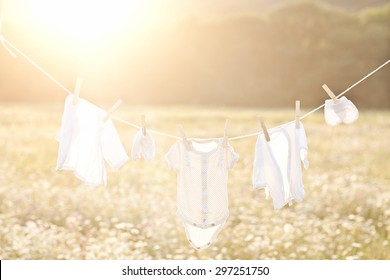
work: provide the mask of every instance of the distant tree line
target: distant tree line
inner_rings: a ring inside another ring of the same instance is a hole
[[[26,41],[19,41],[48,69],[69,87],[73,87],[75,77],[80,73],[87,77],[83,95],[93,100],[111,100],[122,98],[132,104],[190,104],[277,107],[293,106],[296,99],[301,99],[303,107],[321,104],[326,96],[321,87],[324,82],[337,94],[390,58],[390,6],[384,8],[359,12],[345,12],[315,3],[300,3],[280,7],[266,14],[246,14],[204,21],[194,17],[142,36],[136,40],[119,38],[107,49],[104,60],[85,68],[72,52],[72,47],[60,38],[40,36],[36,37],[26,36],[25,40],[34,40],[34,48]],[[52,93],[59,90],[26,63],[7,58],[3,49],[0,53],[0,100],[60,100],[63,96]],[[351,92],[349,96],[359,107],[378,108],[390,108],[390,67],[389,65]],[[46,48],[46,57],[41,53]]]

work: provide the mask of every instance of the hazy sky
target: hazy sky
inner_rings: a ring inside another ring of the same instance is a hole
[[[170,20],[193,15],[228,14],[226,13],[249,11],[253,10],[260,11],[279,2],[285,2],[286,0],[194,0],[96,0],[1,0],[4,2],[5,16],[8,20],[24,21],[37,20],[42,17],[43,13],[50,14],[54,14],[63,13],[63,17],[68,17],[70,21],[72,14],[80,12],[87,14],[97,12],[118,13],[128,12],[130,17],[127,18],[142,18],[146,21]]]

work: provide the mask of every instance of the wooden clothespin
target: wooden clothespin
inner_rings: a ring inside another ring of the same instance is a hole
[[[103,122],[107,121],[113,112],[117,110],[120,105],[121,105],[123,101],[120,99],[118,99],[114,105],[107,111],[107,113],[103,119]]]
[[[187,150],[190,150],[190,144],[187,138],[182,125],[178,125],[178,128],[180,132],[183,142]]]
[[[264,135],[266,141],[269,142],[270,142],[270,137],[268,131],[264,122],[262,118],[260,118],[261,125]]]
[[[295,114],[296,128],[299,129],[300,127],[300,100],[296,100],[296,104],[295,102],[296,107]]]
[[[322,87],[333,101],[336,105],[339,101],[335,95],[329,88],[325,83]]]
[[[228,132],[229,128],[229,123],[230,123],[229,119],[226,119],[225,123],[224,134],[224,148],[227,148],[228,142],[229,132],[228,134],[229,130]]]
[[[142,132],[145,137],[146,135],[146,119],[144,113],[142,116],[141,114],[141,118]]]
[[[75,89],[74,90],[73,105],[77,105],[77,102],[78,104],[81,89],[83,80],[81,77],[78,77],[76,81]]]

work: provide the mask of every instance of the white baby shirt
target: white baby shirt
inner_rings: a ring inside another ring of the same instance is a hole
[[[170,167],[178,173],[177,196],[178,203],[177,215],[184,225],[187,237],[192,246],[197,249],[201,249],[209,246],[215,239],[227,219],[229,214],[228,205],[228,194],[227,190],[228,170],[232,168],[238,159],[238,156],[229,144],[225,149],[222,138],[208,140],[181,140],[173,144],[166,156],[167,161]],[[186,147],[185,141],[188,143],[188,151]]]
[[[135,135],[132,147],[132,159],[135,161],[141,159],[141,155],[146,161],[151,161],[154,159],[155,153],[156,148],[154,140],[151,134],[147,131],[146,132],[144,136],[143,131],[141,128]]]
[[[301,161],[305,169],[308,169],[309,165],[308,158],[308,148],[306,135],[304,127],[301,122],[299,128],[296,128],[295,122],[292,124],[288,124],[285,128],[289,136],[290,142],[290,164],[289,175],[290,197],[290,201],[293,199],[298,202],[302,201],[304,197],[304,187],[302,177],[302,168]]]
[[[300,129],[296,128],[295,123],[290,123],[283,126],[269,130],[270,142],[266,141],[263,134],[259,134],[255,149],[255,155],[253,177],[253,185],[255,189],[265,188],[267,199],[269,194],[273,201],[274,209],[279,209],[294,199],[297,201],[302,201],[304,194],[304,189],[302,179],[301,160],[305,167],[308,168],[307,151],[308,151],[305,131],[302,123],[300,123]]]
[[[62,122],[60,130],[56,137],[59,142],[59,149],[56,170],[69,170],[73,171],[75,175],[87,185],[93,186],[106,185],[107,181],[107,175],[105,167],[104,160],[114,169],[119,169],[122,165],[128,161],[128,157],[124,149],[118,134],[111,120],[103,121],[106,112],[85,100],[79,98],[77,105],[73,105],[73,96],[69,95],[66,99]]]
[[[325,100],[325,104],[324,113],[326,122],[328,125],[335,126],[341,123],[349,124],[354,122],[359,116],[358,110],[354,104],[343,95],[336,104],[332,99]]]
[[[274,156],[273,147],[265,139],[261,133],[257,139],[255,151],[255,159],[253,167],[253,187],[256,189],[264,188],[266,193],[267,200],[270,194],[275,208],[276,209],[280,209],[286,204],[285,197],[285,191],[282,171],[279,164],[284,164],[287,171],[287,158],[283,157],[277,158]],[[282,142],[280,146],[284,148],[281,154],[287,154],[286,149],[288,145],[285,135],[281,134],[275,141],[275,135],[273,138],[273,143]]]

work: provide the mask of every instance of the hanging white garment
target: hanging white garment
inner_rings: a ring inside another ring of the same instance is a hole
[[[341,123],[350,124],[357,120],[359,116],[358,110],[354,104],[344,96],[342,96],[337,104],[331,99],[325,100],[325,106],[324,110],[325,120],[328,125],[335,126]]]
[[[228,170],[232,168],[238,159],[238,155],[234,152],[233,148],[228,145],[225,149],[222,138],[209,140],[182,140],[173,144],[166,156],[167,161],[170,167],[178,173],[177,194],[178,203],[177,216],[182,222],[184,226],[188,240],[194,248],[199,249],[208,247],[215,239],[222,228],[229,215],[228,204],[228,194],[227,190]],[[184,141],[188,143],[187,147]]]
[[[293,200],[300,202],[303,200],[305,194],[303,182],[302,177],[302,170],[301,161],[305,169],[308,169],[309,165],[308,158],[308,148],[306,135],[303,124],[301,122],[299,128],[296,128],[295,122],[292,124],[288,124],[285,128],[289,136],[290,142],[290,157],[291,161],[290,166],[289,175],[290,197],[289,202]]]
[[[263,134],[259,134],[255,148],[255,155],[253,177],[253,185],[255,189],[259,189],[264,188],[265,190],[267,199],[271,196],[273,203],[274,209],[280,209],[288,202],[286,197],[289,197],[288,181],[287,174],[288,164],[289,142],[287,132],[283,129],[276,130],[272,129],[268,131],[271,140],[267,142]]]
[[[295,123],[290,123],[280,127],[269,130],[270,142],[266,141],[262,133],[258,137],[255,149],[255,155],[253,177],[253,185],[255,189],[265,188],[266,198],[271,196],[273,203],[275,209],[279,209],[294,199],[297,201],[302,201],[304,194],[304,189],[302,179],[301,160],[305,167],[309,167],[307,157],[308,151],[305,131],[302,122],[299,129],[296,129]]]
[[[128,157],[124,149],[118,134],[111,120],[103,121],[106,112],[85,100],[80,98],[75,106],[73,103],[73,95],[69,95],[65,101],[65,106],[60,130],[56,137],[59,142],[59,149],[56,170],[69,170],[73,171],[75,175],[87,185],[93,186],[106,185],[107,181],[107,173],[105,168],[104,159],[114,169],[119,169],[122,165],[128,161]]]
[[[151,134],[147,131],[143,135],[143,131],[141,128],[135,135],[132,147],[132,159],[135,161],[141,159],[141,155],[146,161],[151,161],[154,159],[156,148],[154,140]]]

